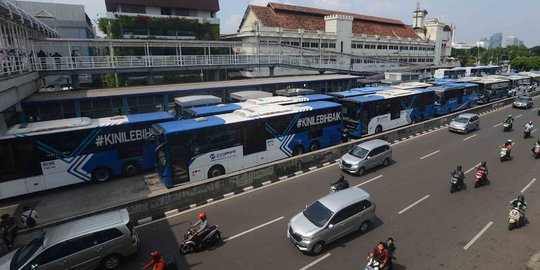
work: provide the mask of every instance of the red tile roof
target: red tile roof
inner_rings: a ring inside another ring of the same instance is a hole
[[[285,29],[303,29],[311,31],[321,30],[325,31],[325,23],[324,16],[331,15],[345,15],[353,17],[353,26],[352,32],[355,34],[362,34],[409,38],[419,38],[413,28],[398,20],[376,17],[338,11],[336,11],[297,6],[275,3],[269,3],[266,7],[250,5],[247,9],[251,9],[260,22],[262,26],[273,27],[281,27]]]

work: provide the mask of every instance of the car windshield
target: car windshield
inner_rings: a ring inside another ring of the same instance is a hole
[[[43,237],[36,238],[31,241],[17,250],[11,262],[10,269],[20,269],[33,255],[43,244],[44,239],[44,235]]]
[[[529,99],[525,97],[518,97],[516,100],[516,101],[521,102],[527,102]]]
[[[359,146],[356,146],[356,147],[352,149],[349,153],[349,154],[362,159],[365,158],[369,151],[368,150],[363,148]]]
[[[326,224],[333,214],[333,212],[331,211],[326,207],[318,201],[311,205],[305,210],[303,212],[304,216],[311,222],[318,227],[322,227]]]
[[[458,117],[453,120],[454,121],[460,123],[468,123],[469,119],[464,117]]]

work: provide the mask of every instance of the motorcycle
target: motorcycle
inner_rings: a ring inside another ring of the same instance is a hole
[[[344,189],[349,188],[349,184],[346,180],[343,182],[338,182],[340,181],[331,184],[330,189],[330,194],[337,192]]]
[[[510,160],[510,149],[506,147],[501,147],[500,156],[500,161],[502,162],[508,160]]]
[[[511,130],[512,128],[512,123],[505,122],[503,125],[503,131],[506,132]]]
[[[532,150],[534,158],[537,159],[540,157],[540,146],[535,146]]]
[[[185,255],[186,254],[208,247],[221,241],[221,233],[218,229],[218,224],[211,226],[207,229],[207,232],[202,240],[198,240],[196,237],[196,231],[191,224],[187,232],[184,236],[184,238],[180,246],[180,252]]]
[[[477,188],[486,184],[487,180],[487,177],[486,173],[480,170],[477,170],[475,176],[475,188]]]
[[[530,137],[531,133],[531,129],[527,128],[524,129],[523,137],[524,139]]]
[[[462,189],[462,182],[457,175],[451,173],[451,177],[452,176],[450,180],[451,184],[450,191],[452,193],[454,192]]]
[[[508,228],[510,231],[514,229],[515,228],[524,226],[525,223],[524,214],[519,208],[520,207],[513,207],[510,211],[508,216],[509,226]]]
[[[380,267],[381,263],[376,259],[374,258],[370,258],[365,268],[365,270],[383,270]]]

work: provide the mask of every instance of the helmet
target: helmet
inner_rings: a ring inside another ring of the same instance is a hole
[[[512,115],[510,114],[507,116],[510,118],[512,118]]]
[[[338,177],[338,181],[343,181],[345,179],[343,175],[340,175],[339,179]]]
[[[522,203],[524,203],[525,199],[523,195],[519,195],[517,198],[519,202],[520,201]]]
[[[457,170],[462,170],[462,166],[460,165],[458,165],[457,168]]]
[[[487,162],[486,161],[482,161],[481,164],[482,166],[486,166]]]
[[[151,254],[150,254],[153,259],[159,260],[161,257],[161,255],[159,251],[155,250],[156,251],[151,252]]]
[[[533,124],[532,121],[529,121],[528,124],[531,125]]]
[[[513,140],[509,139],[508,138],[507,143],[511,144],[513,142],[511,141]]]
[[[198,214],[198,218],[202,220],[202,219],[206,219],[206,213],[204,212],[202,212]]]

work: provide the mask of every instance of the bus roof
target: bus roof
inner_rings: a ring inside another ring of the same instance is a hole
[[[301,95],[312,94],[316,93],[316,91],[311,89],[301,88],[288,88],[286,89],[281,89],[276,91],[277,96],[278,95],[287,96],[296,96]]]
[[[519,75],[526,76],[534,78],[536,78],[540,77],[540,74],[535,73],[531,72],[521,72],[517,74]]]
[[[222,99],[218,97],[211,95],[192,95],[194,96],[190,96],[178,97],[174,99],[176,104],[183,107],[188,107],[213,104],[218,104],[222,102]]]
[[[492,75],[494,79],[495,78],[506,79],[515,80],[530,79],[530,77],[526,76],[519,75],[513,74],[509,74],[511,75]]]
[[[312,102],[289,105],[271,105],[240,109],[232,113],[217,115],[213,116],[167,122],[156,124],[163,133],[174,133],[227,124],[248,121],[255,119],[267,118],[279,115],[283,115],[319,109],[332,108],[341,106],[340,104],[327,101],[315,101],[317,102]]]
[[[273,96],[273,94],[269,92],[256,90],[251,90],[249,91],[242,91],[230,93],[230,98],[233,99],[241,101],[245,101],[249,99],[271,97]]]
[[[131,123],[137,123],[151,121],[170,121],[176,119],[172,115],[166,112],[154,112],[152,113],[147,113],[131,115],[121,115],[103,118],[91,119],[87,117],[83,117],[64,119],[17,124],[10,128],[6,133],[6,137],[19,136],[24,136],[60,132],[81,129],[101,127],[116,125],[121,125]]]
[[[434,89],[427,88],[425,89],[415,89],[409,90],[395,89],[380,91],[375,94],[371,94],[367,95],[353,97],[342,99],[342,101],[346,101],[358,103],[369,102],[379,100],[387,99],[395,97],[400,97],[410,95],[423,93],[428,92],[434,92]]]
[[[356,96],[360,95],[371,94],[375,93],[378,91],[384,90],[384,88],[380,87],[365,87],[361,88],[353,88],[346,91],[331,92],[327,94],[333,96],[340,98],[344,98]]]
[[[391,86],[391,88],[402,89],[409,89],[426,88],[432,85],[428,83],[416,82],[407,82]]]
[[[231,112],[245,107],[241,105],[249,106],[251,104],[246,102],[241,102],[243,103],[237,103],[221,104],[208,106],[196,107],[187,109],[188,114],[190,114],[194,116],[202,116],[213,115]]]

